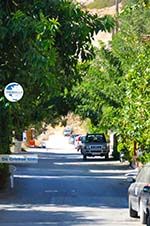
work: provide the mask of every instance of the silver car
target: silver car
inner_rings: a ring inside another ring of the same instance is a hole
[[[143,208],[142,199],[141,199],[143,192],[145,186],[149,184],[150,184],[150,163],[144,165],[139,172],[136,178],[136,181],[133,177],[133,182],[135,182],[131,184],[128,190],[129,209],[129,213],[130,217],[140,217],[140,219],[141,223],[145,224],[146,222],[146,216],[145,212]]]

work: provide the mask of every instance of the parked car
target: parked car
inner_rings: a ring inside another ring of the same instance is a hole
[[[146,218],[147,218],[146,212],[144,211],[142,199],[143,193],[144,190],[143,190],[146,185],[150,184],[150,163],[144,165],[139,172],[135,181],[134,177],[132,181],[135,182],[131,184],[128,190],[128,195],[129,209],[129,213],[130,217],[140,217],[140,219],[141,223],[145,224],[147,220]]]
[[[76,149],[78,150],[76,151],[80,151],[82,147],[85,142],[85,137],[87,136],[83,135],[78,135],[75,139],[75,140],[74,144]]]
[[[78,134],[71,134],[68,141],[70,145],[71,144],[74,144],[75,142],[75,138],[80,135]]]
[[[136,180],[136,178],[139,172],[139,169],[137,168],[133,169],[129,172],[130,173],[125,174],[125,176],[128,182],[132,182],[131,183]]]
[[[83,159],[85,160],[87,156],[93,157],[96,156],[105,156],[105,159],[108,159],[109,157],[109,150],[108,145],[106,141],[105,135],[103,133],[101,134],[96,134],[92,133],[94,134],[87,134],[85,137],[85,141],[83,146],[82,144],[81,151],[82,156],[83,154]]]
[[[72,127],[66,126],[68,127],[65,127],[63,132],[64,136],[70,136],[73,132],[73,131]]]
[[[145,186],[144,186],[141,196],[141,198],[142,212],[144,220],[143,223],[146,223],[147,226],[150,226],[150,184],[149,184]]]

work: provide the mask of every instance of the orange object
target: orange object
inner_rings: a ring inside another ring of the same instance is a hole
[[[29,146],[35,147],[35,141],[36,140],[33,139],[29,140]]]

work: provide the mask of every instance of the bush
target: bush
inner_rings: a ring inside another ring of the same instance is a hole
[[[142,163],[142,164],[146,164],[146,163],[150,162],[150,153],[149,152],[145,152],[140,156],[138,157],[138,161]]]

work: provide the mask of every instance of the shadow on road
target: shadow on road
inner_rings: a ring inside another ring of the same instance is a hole
[[[116,211],[127,208],[127,190],[129,185],[126,181],[124,175],[129,170],[128,166],[112,160],[107,161],[101,158],[97,159],[89,159],[83,162],[81,155],[77,153],[62,154],[60,153],[42,153],[38,153],[39,157],[39,163],[32,165],[16,165],[17,169],[14,176],[15,178],[15,186],[13,190],[6,193],[0,193],[0,226],[3,221],[7,222],[11,221],[11,226],[13,226],[13,221],[14,223],[18,217],[19,222],[24,221],[28,222],[28,226],[30,226],[31,218],[35,220],[32,226],[37,225],[63,225],[59,219],[63,219],[64,225],[76,225],[85,225],[87,224],[96,225],[96,221],[92,218],[87,220],[84,216],[86,211],[86,214],[99,209],[103,210],[112,208]],[[101,216],[98,217],[98,223],[102,222],[105,226],[106,220]],[[42,224],[40,224],[41,218],[42,220]],[[57,224],[55,223],[57,218]]]

